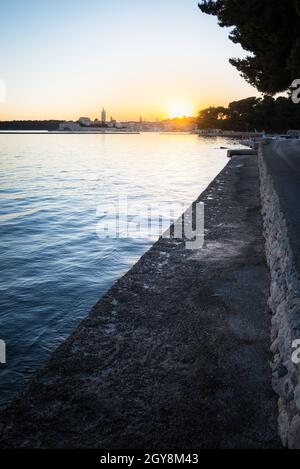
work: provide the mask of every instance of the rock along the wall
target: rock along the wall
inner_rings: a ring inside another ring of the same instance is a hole
[[[264,224],[264,233],[266,241],[266,253],[271,275],[271,282],[269,302],[269,306],[272,312],[272,344],[271,349],[273,356],[272,368],[273,374],[273,388],[279,396],[279,430],[283,444],[291,449],[300,449],[300,367],[292,360],[295,353],[293,345],[300,337],[300,284],[299,277],[294,260],[293,252],[290,244],[286,220],[277,191],[276,191],[272,175],[265,161],[265,153],[268,149],[262,144],[259,151],[259,163],[261,182],[261,193]]]

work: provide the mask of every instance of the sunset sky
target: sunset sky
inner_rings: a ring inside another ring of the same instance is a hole
[[[107,109],[108,117],[112,116],[117,119],[139,119],[140,115],[147,119],[164,118],[180,114],[196,115],[198,110],[209,105],[226,105],[233,100],[256,95],[256,91],[245,82],[228,62],[228,57],[245,55],[241,48],[228,41],[228,31],[218,27],[216,19],[200,13],[195,0],[90,0],[86,3],[82,0],[11,0],[1,5],[0,29],[1,53],[0,80],[6,84],[6,103],[0,103],[0,120],[23,119],[76,119],[82,116],[99,117],[102,106]]]

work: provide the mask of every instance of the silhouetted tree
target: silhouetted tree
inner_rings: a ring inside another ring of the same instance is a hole
[[[200,122],[201,120],[201,127],[205,129],[213,129],[220,128],[220,127],[219,123],[225,121],[228,117],[226,108],[222,107],[211,107],[200,111],[199,120]]]
[[[273,94],[287,90],[291,85],[294,79],[300,78],[300,0],[202,0],[198,7],[205,13],[217,16],[221,27],[233,27],[229,36],[234,43],[238,43],[251,54],[244,59],[231,59],[230,61],[239,71],[245,79],[263,93]]]
[[[59,129],[59,124],[63,121],[59,120],[36,121],[27,120],[29,121],[18,121],[0,121],[0,130],[4,131],[8,130],[10,131],[15,130],[15,131],[19,130],[36,131],[53,131]]]
[[[214,129],[244,131],[253,131],[284,132],[290,129],[300,129],[300,106],[296,106],[291,100],[285,97],[278,97],[275,101],[274,97],[266,96],[262,98],[252,97],[230,103],[228,108],[218,107],[211,107],[200,111],[198,119],[199,128],[204,129]]]

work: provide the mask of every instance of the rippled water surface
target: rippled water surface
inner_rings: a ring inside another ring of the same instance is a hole
[[[7,342],[7,365],[0,365],[0,405],[8,401],[21,388],[32,373],[66,337],[119,276],[125,273],[151,245],[154,241],[142,227],[140,236],[123,237],[122,230],[120,238],[105,237],[105,228],[113,224],[112,207],[119,197],[127,196],[130,207],[129,220],[134,224],[134,213],[150,205],[163,212],[174,201],[189,204],[201,193],[227,162],[226,151],[219,148],[229,143],[222,139],[204,139],[190,135],[141,134],[137,135],[0,135],[1,248],[0,257],[1,280],[0,289],[0,338]]]

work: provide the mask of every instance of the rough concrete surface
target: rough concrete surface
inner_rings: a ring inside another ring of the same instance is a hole
[[[257,157],[241,156],[233,159],[200,198],[206,204],[206,239],[204,250],[186,251],[184,242],[173,240],[160,240],[100,301],[68,340],[56,351],[30,384],[0,415],[0,448],[145,448],[149,449],[264,448],[280,447],[277,434],[277,413],[276,396],[271,387],[271,370],[269,366],[270,316],[267,306],[269,278],[264,256],[260,207]]]

